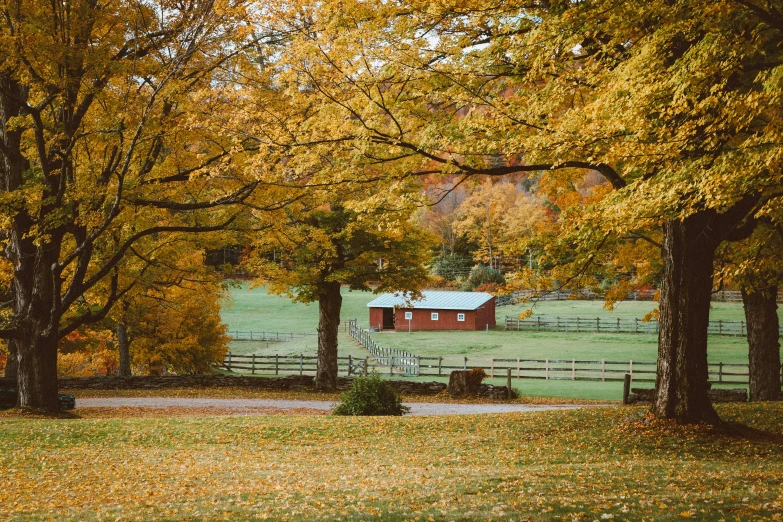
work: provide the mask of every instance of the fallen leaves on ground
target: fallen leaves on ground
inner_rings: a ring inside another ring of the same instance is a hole
[[[238,387],[205,387],[203,388],[172,388],[101,390],[91,389],[60,390],[79,398],[138,397],[210,398],[245,398],[299,400],[319,400],[333,402],[340,400],[340,392],[332,393],[325,393],[307,390],[268,390]],[[445,391],[435,395],[403,395],[403,401],[414,403],[490,404],[501,403],[524,404],[605,404],[614,402],[610,401],[564,398],[523,396],[512,400],[484,398],[452,398]]]
[[[718,412],[730,422],[747,424],[754,435],[713,433],[710,429],[645,423],[645,408],[627,407],[496,415],[398,418],[339,418],[328,416],[298,416],[44,419],[4,418],[0,423],[0,519],[123,520],[176,519],[509,520],[641,520],[682,518],[748,520],[779,519],[783,513],[783,446],[779,441],[783,419],[783,404],[722,405]]]

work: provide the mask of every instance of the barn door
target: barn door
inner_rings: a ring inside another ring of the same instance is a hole
[[[393,308],[383,308],[383,329],[395,329],[395,314]]]

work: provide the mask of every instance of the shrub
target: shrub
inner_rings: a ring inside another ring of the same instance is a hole
[[[367,376],[357,376],[353,381],[351,389],[343,393],[340,401],[333,411],[334,415],[364,416],[371,415],[400,416],[409,412],[409,408],[402,405],[400,396],[390,382],[381,379],[377,372]]]
[[[505,279],[499,271],[481,264],[477,264],[472,270],[467,280],[463,285],[463,291],[473,291],[478,287],[487,284],[494,284],[501,285],[505,284]]]
[[[448,280],[454,280],[460,275],[470,271],[473,262],[470,256],[459,254],[445,254],[445,253],[433,260],[430,271],[432,275],[442,277]]]

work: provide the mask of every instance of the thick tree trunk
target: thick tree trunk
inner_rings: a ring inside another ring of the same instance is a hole
[[[762,290],[742,288],[742,294],[747,325],[749,353],[749,363],[750,401],[762,401],[777,400],[781,393],[779,327],[776,298],[778,290],[776,284]]]
[[[39,328],[35,327],[26,332],[22,332],[22,340],[19,346],[19,361],[18,376],[19,406],[54,413],[58,412],[60,408],[58,397],[57,366],[57,352],[58,340],[56,335],[46,335]]]
[[[116,334],[118,342],[119,356],[119,375],[124,376],[131,376],[130,347],[130,342],[126,325],[120,321],[116,326]]]
[[[678,423],[696,423],[704,421],[715,424],[721,422],[708,398],[707,336],[711,295],[714,253],[719,243],[710,230],[712,212],[700,212],[681,221],[671,221],[664,224],[663,269],[660,303],[660,326],[657,380],[656,387],[658,391],[654,412],[658,418],[676,419]]]
[[[318,350],[317,371],[315,383],[316,389],[320,391],[332,391],[336,389],[336,385],[338,366],[337,362],[338,336],[342,298],[340,291],[340,284],[336,282],[329,282],[324,284],[323,292],[320,296],[319,303]]]
[[[4,378],[8,380],[16,381],[18,377],[18,358],[16,344],[16,339],[7,339],[8,355],[4,374]]]

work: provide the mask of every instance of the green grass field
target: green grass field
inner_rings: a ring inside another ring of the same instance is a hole
[[[537,359],[627,360],[654,361],[657,354],[657,339],[655,335],[641,334],[580,333],[504,331],[501,326],[489,332],[399,332],[389,331],[373,334],[380,346],[406,351],[423,356],[458,356]],[[264,288],[248,289],[244,286],[231,291],[231,303],[223,309],[222,316],[231,331],[261,330],[287,332],[315,332],[318,319],[317,304],[292,303],[287,297],[269,295]],[[571,317],[640,317],[651,310],[651,302],[632,301],[619,303],[614,312],[605,310],[601,301],[559,301],[536,303],[534,310],[541,315]],[[282,343],[234,342],[231,349],[235,353],[255,353],[264,355],[314,353],[318,344],[314,336]],[[747,363],[747,341],[741,337],[711,336],[709,357],[711,362]],[[368,314],[367,303],[376,296],[367,292],[350,292],[343,289],[343,327],[349,318],[358,318],[360,324],[366,325]],[[739,320],[744,316],[740,303],[714,303],[712,316],[725,320]],[[339,338],[343,355],[363,356],[365,352],[354,345],[344,331]],[[499,325],[505,315],[515,315],[530,304],[497,308]]]
[[[653,362],[657,356],[657,336],[646,334],[580,333],[516,331],[505,331],[501,327],[487,332],[442,331],[436,332],[400,332],[388,331],[372,334],[381,347],[405,351],[422,356],[445,357],[494,358],[603,360]],[[292,303],[288,298],[268,294],[264,288],[248,289],[244,286],[231,291],[231,303],[223,309],[223,319],[232,330],[248,331],[315,332],[318,320],[317,304]],[[622,394],[619,383],[514,379],[512,385],[526,395],[585,399],[618,400]],[[653,308],[651,302],[631,301],[619,303],[614,311],[604,310],[602,301],[551,301],[536,303],[533,309],[537,315],[569,317],[641,317]],[[236,354],[281,355],[315,354],[317,346],[316,337],[310,336],[283,343],[233,342],[231,349]],[[711,363],[747,363],[747,340],[741,337],[711,336],[709,340],[709,359]],[[366,325],[368,317],[367,303],[376,297],[369,292],[350,292],[343,289],[342,327],[351,318],[358,318],[360,324]],[[714,303],[711,318],[728,321],[745,319],[741,303]],[[364,358],[368,353],[341,330],[339,339],[340,355]],[[516,316],[521,310],[531,307],[532,303],[497,308],[497,323],[502,326],[505,315]],[[445,380],[435,377],[421,377],[426,380]],[[494,379],[495,384],[505,384],[501,379]]]
[[[314,331],[318,321],[318,311],[317,304],[292,303],[286,296],[269,295],[264,287],[249,289],[245,283],[238,287],[231,290],[229,302],[223,307],[222,317],[231,330],[259,330],[290,332]],[[572,317],[640,318],[655,308],[655,303],[648,301],[625,301],[617,304],[613,312],[605,309],[602,301],[571,301],[547,301],[531,302],[500,307],[496,308],[496,317],[501,329],[505,316],[516,317],[522,311],[532,308],[534,315]],[[368,311],[367,304],[378,295],[367,292],[353,292],[343,289],[343,307],[341,315],[343,320],[357,318],[362,326],[368,323]],[[712,320],[737,321],[745,320],[741,303],[713,303],[711,314]],[[783,307],[778,313],[783,319]]]
[[[702,520],[779,520],[783,514],[783,408],[782,404],[720,405],[719,412],[725,419],[751,426],[734,434],[715,433],[704,427],[685,428],[644,418],[644,408],[622,407],[565,412],[413,418],[353,418],[293,416],[177,418],[0,419],[0,519],[11,521],[62,520],[346,520],[671,520],[690,517]]]

